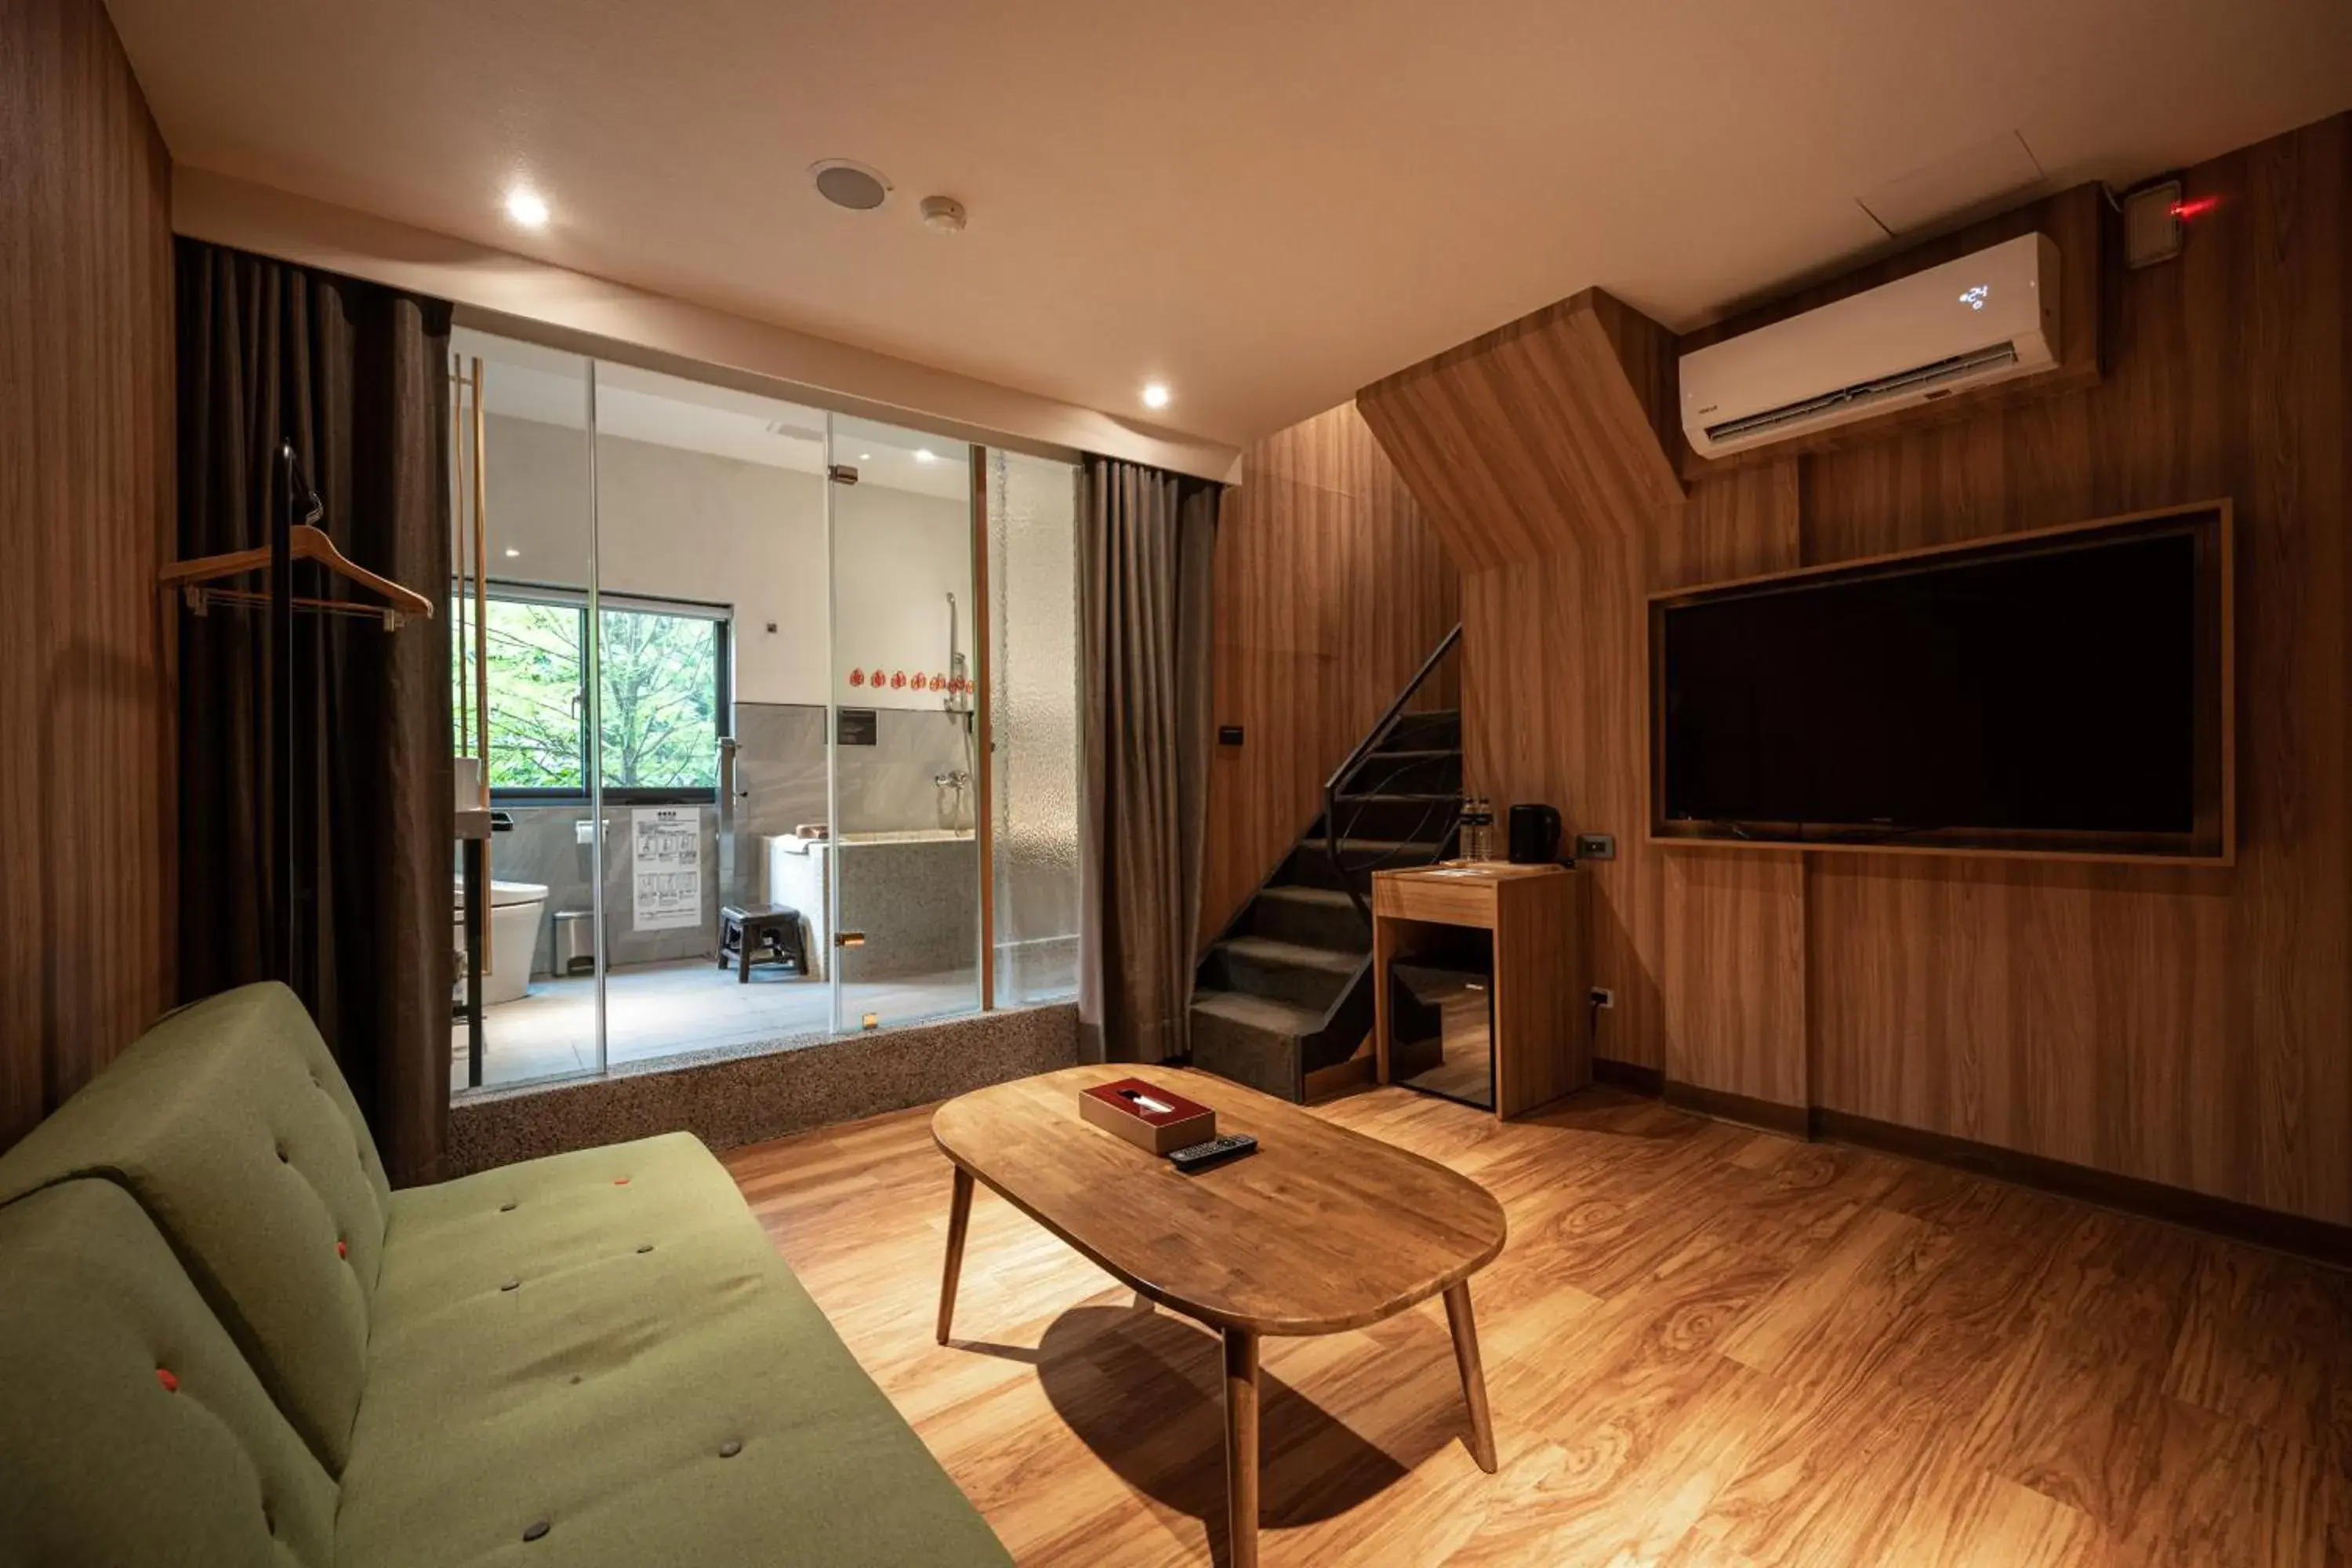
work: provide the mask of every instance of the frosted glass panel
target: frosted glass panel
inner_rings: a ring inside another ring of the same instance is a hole
[[[1066,997],[1076,991],[1079,901],[1078,858],[1080,753],[1076,468],[1067,464],[992,449],[988,479],[991,625],[992,775],[996,993],[1000,1005]]]

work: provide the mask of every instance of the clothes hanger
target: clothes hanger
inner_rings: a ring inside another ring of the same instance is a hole
[[[293,525],[289,531],[289,559],[308,560],[382,596],[393,613],[431,617],[435,610],[431,600],[347,559],[326,533],[309,522]],[[167,564],[159,571],[159,581],[167,586],[182,585],[194,591],[198,584],[269,567],[271,552],[266,547],[205,556]],[[377,613],[371,607],[337,600],[297,599],[303,606],[371,614]],[[209,590],[217,596],[236,603],[260,598],[232,590]]]

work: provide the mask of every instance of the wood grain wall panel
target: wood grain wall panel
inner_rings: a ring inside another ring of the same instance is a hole
[[[2239,538],[2240,850],[2233,870],[1989,867],[1862,857],[1849,867],[1818,857],[1810,872],[1815,1045],[1822,1104],[2343,1223],[2352,1219],[2352,478],[2344,435],[2352,416],[2352,121],[2341,118],[2191,170],[2189,194],[2220,198],[2178,262],[2138,273],[2111,268],[2117,328],[2105,385],[1933,433],[1807,460],[1804,514],[1807,563],[2217,495],[2234,498]]]
[[[0,1148],[13,1142],[152,1022],[172,998],[172,712],[164,682],[163,605],[153,582],[173,530],[173,351],[168,156],[100,0],[12,0],[0,9],[0,523],[11,557],[0,645]]]
[[[1654,508],[1680,501],[1683,491],[1664,439],[1675,425],[1672,337],[1655,324],[1599,289],[1589,289],[1360,391],[1356,404],[1465,571],[1532,560],[1603,529],[1634,533]]]
[[[1591,983],[1615,992],[1615,1006],[1595,1017],[1594,1054],[1606,1059],[1663,1067],[1663,1002],[1659,991],[1663,887],[1652,848],[1630,829],[1643,795],[1643,551],[1634,537],[1603,532],[1525,563],[1469,573],[1463,583],[1465,762],[1469,787],[1504,807],[1514,802],[1547,802],[1560,810],[1565,834],[1600,830],[1618,835],[1618,858],[1591,862],[1588,908]]]
[[[1510,328],[1379,384],[1372,424],[1434,516],[1487,507],[1520,531],[1444,536],[1464,564],[1465,745],[1474,784],[1497,798],[1551,800],[1572,827],[1617,833],[1621,858],[1593,867],[1593,982],[1617,990],[1595,1053],[1751,1098],[1811,1104],[2343,1224],[2352,1217],[2352,117],[2340,117],[2189,170],[2188,196],[2218,198],[2175,262],[2135,273],[2106,247],[2096,304],[2077,299],[2089,274],[2069,270],[2067,342],[2095,325],[2105,378],[1845,432],[1825,450],[1705,470],[1684,502],[1652,506],[1634,521],[1561,505],[1555,475],[1516,449],[1581,438],[1554,408],[1430,394],[1438,373],[1514,334]],[[1654,848],[1643,845],[1646,687],[1642,598],[1647,592],[2224,496],[2234,500],[2238,539],[2239,864],[2217,870]],[[2055,232],[2071,258],[2098,215],[2074,192],[1799,295],[1811,303],[2035,226]]]
[[[1217,747],[1212,762],[1201,941],[1213,939],[1319,812],[1322,785],[1460,616],[1459,578],[1413,500],[1351,405],[1342,405],[1260,441],[1244,455],[1242,481],[1225,496],[1217,542],[1214,672],[1215,723],[1244,727],[1243,745]],[[1459,698],[1452,667],[1428,687],[1421,707],[1452,706]]]
[[[1663,876],[1662,942],[1656,953],[1662,999],[1663,1067],[1669,1080],[1799,1108],[1809,1103],[1805,857],[1800,852],[1671,850],[1643,845]],[[1696,488],[1684,505],[1659,517],[1650,535],[1651,592],[1801,566],[1799,462],[1786,457],[1775,463],[1739,469]],[[1644,838],[1651,816],[1646,775],[1624,837]],[[1637,681],[1647,745],[1647,683]],[[1647,657],[1646,613],[1642,623],[1642,653]]]

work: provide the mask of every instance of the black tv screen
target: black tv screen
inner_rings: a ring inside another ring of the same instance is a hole
[[[1732,837],[1850,838],[1969,829],[2000,834],[2187,835],[2198,828],[2200,710],[2214,686],[2199,676],[2213,638],[2200,632],[2201,606],[2212,602],[2197,528],[2177,517],[2167,529],[1974,550],[1957,559],[1904,562],[1811,582],[1801,577],[1661,604],[1655,625],[1660,808],[1666,822],[1725,825]]]

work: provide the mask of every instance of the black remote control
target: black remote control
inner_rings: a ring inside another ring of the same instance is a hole
[[[1178,1170],[1190,1173],[1254,1152],[1257,1146],[1256,1139],[1246,1132],[1223,1135],[1203,1142],[1171,1152],[1167,1157]]]

